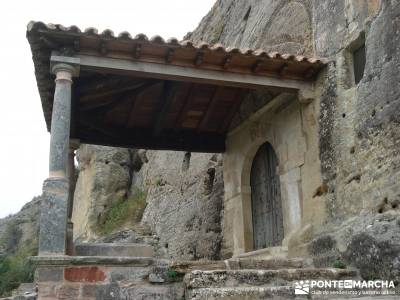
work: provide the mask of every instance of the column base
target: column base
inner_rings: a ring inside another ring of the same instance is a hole
[[[43,185],[43,199],[41,205],[40,232],[39,237],[39,255],[66,255],[67,237],[67,220],[68,206],[69,184],[67,179],[63,178],[47,178]]]
[[[73,233],[73,223],[70,221],[68,221],[67,224],[67,245],[66,254],[71,256],[74,255],[74,250]]]

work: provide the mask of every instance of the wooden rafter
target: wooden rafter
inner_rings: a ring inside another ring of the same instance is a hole
[[[147,81],[143,81],[143,82],[125,85],[124,86],[112,89],[107,89],[107,90],[96,93],[89,93],[91,94],[81,96],[80,99],[83,102],[111,96],[122,93],[135,90],[145,85]]]
[[[123,94],[121,97],[104,102],[94,102],[93,104],[87,105],[82,106],[80,110],[83,111],[91,111],[95,110],[100,111],[109,110],[126,101],[130,100],[147,89],[156,84],[160,82],[158,81],[151,80],[137,85],[136,89],[127,91],[121,92],[118,94]],[[131,93],[126,93],[129,92],[132,91]]]
[[[153,136],[155,137],[159,136],[162,131],[164,123],[166,119],[171,107],[177,91],[180,85],[176,82],[165,81],[163,91],[161,98],[161,103],[160,108],[157,114],[153,123]]]
[[[203,117],[197,129],[198,133],[199,132],[205,131],[209,122],[211,115],[213,112],[217,103],[218,98],[220,90],[221,91],[222,88],[220,87],[215,87],[212,98],[211,99],[208,104],[207,108]]]
[[[183,121],[185,117],[187,112],[190,105],[190,100],[193,94],[193,92],[195,85],[193,84],[191,84],[185,97],[184,101],[178,114],[174,124],[174,128],[180,129]]]
[[[247,90],[240,90],[242,91],[238,92],[234,100],[234,103],[231,105],[229,110],[226,115],[222,120],[221,126],[220,127],[218,131],[220,134],[224,133],[228,130],[232,120],[235,114],[239,109],[246,95],[249,91]]]

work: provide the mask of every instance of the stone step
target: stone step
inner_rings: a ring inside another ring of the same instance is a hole
[[[284,246],[277,246],[275,247],[270,247],[262,249],[260,249],[249,252],[242,253],[235,256],[233,257],[240,259],[244,258],[249,259],[268,259],[279,258],[286,259],[288,256],[288,248]]]
[[[271,299],[307,299],[307,295],[295,295],[294,291],[294,287],[288,286],[280,286],[276,287],[234,287],[212,288],[202,288],[189,291],[186,300],[212,300],[216,299],[221,300],[248,300]]]
[[[296,295],[295,290],[293,286],[279,286],[275,287],[234,287],[212,288],[203,288],[187,291],[186,300],[250,300],[273,299],[281,300],[286,299],[303,299],[326,300],[350,300],[348,299],[357,300],[399,300],[398,296],[376,295],[378,296],[363,296],[355,297],[351,295],[346,296],[330,295],[315,295],[311,294],[305,295]]]
[[[232,270],[243,269],[257,269],[264,270],[287,269],[291,268],[295,269],[302,268],[306,266],[311,267],[310,265],[306,263],[303,259],[297,258],[289,259],[281,258],[259,259],[245,258],[240,259],[231,259],[227,261],[227,268]]]
[[[154,251],[152,246],[144,244],[128,243],[119,244],[109,243],[84,243],[75,245],[75,256],[94,256],[127,257],[154,257]]]
[[[268,270],[222,270],[200,271],[194,271],[185,275],[185,283],[188,289],[219,287],[235,287],[258,286],[277,286],[286,285],[288,282],[300,280],[307,280],[318,279],[333,280],[349,278],[353,278],[357,276],[357,272],[352,270],[328,268],[321,269],[313,268],[305,268],[303,269],[290,269]]]

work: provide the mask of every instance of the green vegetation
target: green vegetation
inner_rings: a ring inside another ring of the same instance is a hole
[[[15,253],[17,250],[19,242],[22,236],[22,232],[18,225],[18,224],[17,220],[13,220],[8,223],[8,224],[4,234],[2,237],[0,241],[1,248],[3,248],[6,253]]]
[[[333,263],[333,267],[335,268],[344,269],[346,268],[346,265],[340,260],[335,260]]]
[[[30,241],[23,244],[25,245],[20,245],[20,241],[22,234],[17,222],[14,221],[9,223],[3,236],[0,242],[2,247],[6,252],[6,254],[0,255],[0,296],[9,296],[11,291],[16,288],[22,283],[29,282],[33,282],[34,268],[27,258],[31,256],[37,255],[37,241]]]
[[[169,278],[173,278],[172,279],[177,277],[178,276],[178,272],[172,269],[168,269],[167,271],[167,275]]]
[[[142,217],[144,210],[146,206],[146,199],[147,193],[137,188],[136,188],[130,197],[118,202],[112,206],[110,208],[105,214],[104,221],[103,223],[99,225],[99,232],[104,235],[111,233],[118,229],[120,229],[124,226],[129,225],[133,225],[139,223]]]

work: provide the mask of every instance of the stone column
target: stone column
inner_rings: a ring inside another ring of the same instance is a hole
[[[43,189],[43,198],[41,212],[39,243],[39,255],[66,255],[67,233],[68,201],[69,197],[69,181],[67,176],[68,164],[68,156],[70,132],[71,106],[71,95],[72,77],[78,75],[79,69],[74,65],[59,63],[53,65],[51,70],[56,76],[56,83],[53,106],[51,128],[49,171],[49,178],[44,182]]]

